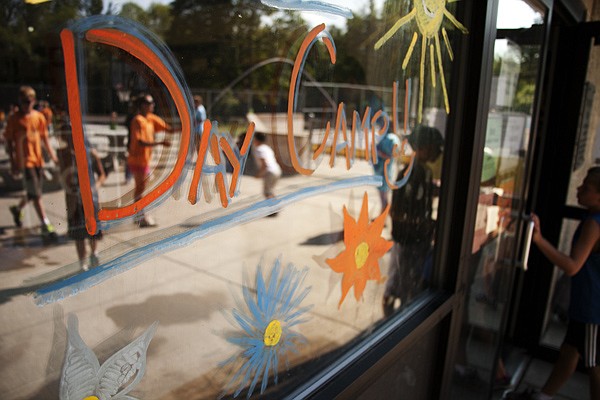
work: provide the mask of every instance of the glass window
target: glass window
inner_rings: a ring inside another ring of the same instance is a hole
[[[2,59],[0,106],[4,109],[2,153],[2,248],[0,328],[2,342],[0,388],[3,398],[85,398],[109,391],[147,399],[182,398],[191,393],[209,398],[281,393],[330,365],[376,329],[386,318],[411,308],[431,285],[437,216],[444,211],[438,200],[447,116],[454,111],[447,92],[457,63],[452,49],[469,32],[456,14],[456,4],[443,1],[307,2],[255,1],[197,2],[189,1],[79,2],[10,0],[2,15]]]

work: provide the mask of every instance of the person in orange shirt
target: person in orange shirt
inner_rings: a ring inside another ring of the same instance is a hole
[[[4,134],[6,141],[6,148],[10,158],[12,172],[14,175],[23,174],[24,180],[24,186],[26,194],[18,204],[10,207],[16,226],[22,226],[23,210],[28,201],[32,201],[37,214],[41,222],[42,236],[56,238],[56,233],[45,212],[42,201],[42,170],[44,163],[42,151],[42,145],[46,149],[50,157],[54,162],[58,162],[56,155],[49,142],[47,123],[44,115],[33,109],[36,101],[36,94],[33,88],[26,86],[22,86],[19,91],[18,111],[9,117]]]
[[[43,114],[45,118],[47,123],[48,129],[50,131],[52,126],[53,120],[53,113],[51,108],[49,102],[45,100],[41,100],[38,104],[39,104],[39,111]]]
[[[154,101],[151,95],[143,95],[138,97],[137,102],[138,113],[132,120],[130,125],[131,141],[128,146],[129,152],[127,160],[128,167],[134,179],[135,184],[134,195],[134,201],[139,200],[142,196],[146,187],[146,179],[150,174],[150,166],[152,155],[153,147],[160,145],[169,146],[170,142],[166,140],[157,142],[154,137],[155,132],[162,131],[166,131],[172,133],[173,129],[162,119],[153,113],[154,109]],[[150,227],[156,225],[152,218],[142,213],[139,220],[139,227]]]

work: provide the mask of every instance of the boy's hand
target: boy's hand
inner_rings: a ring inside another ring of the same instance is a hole
[[[533,238],[534,243],[537,243],[543,238],[541,232],[541,226],[539,217],[536,214],[532,213],[531,218],[534,223],[534,230],[532,240]]]

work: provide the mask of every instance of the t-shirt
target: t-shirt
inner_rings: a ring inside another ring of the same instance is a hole
[[[12,115],[8,120],[4,135],[7,141],[12,142],[13,148],[13,154],[11,155],[19,168],[27,168],[40,167],[44,165],[41,142],[48,137],[48,133],[46,120],[43,114],[35,110],[33,110],[27,114],[18,112]]]
[[[52,110],[48,107],[45,107],[40,110],[40,111],[44,116],[46,120],[48,126],[52,124],[53,114]]]
[[[257,160],[263,159],[265,161],[266,167],[267,172],[271,173],[275,175],[281,175],[281,169],[279,165],[276,160],[273,150],[269,146],[265,144],[261,144],[255,148],[254,153]]]
[[[383,177],[383,184],[380,190],[389,190],[389,187],[386,182],[384,172],[386,160],[391,159],[393,156],[394,147],[401,145],[400,138],[392,132],[389,132],[383,137],[377,145],[377,163],[374,164],[374,171],[376,175]],[[390,181],[393,182],[392,170],[393,164],[390,160],[387,167],[387,176]]]
[[[432,218],[434,186],[433,181],[433,174],[430,168],[426,165],[415,161],[406,184],[392,191],[392,202],[390,210],[390,215],[392,219],[392,236],[397,243],[431,242],[435,224]],[[405,171],[400,171],[397,180],[401,179]]]
[[[157,131],[167,130],[168,126],[165,121],[156,115],[149,112],[145,117],[140,114],[136,115],[132,120],[131,125],[131,143],[128,145],[129,149],[129,153],[127,161],[129,165],[136,166],[145,167],[150,165],[153,150],[152,146],[144,146],[139,142],[154,143],[154,133]]]
[[[600,324],[600,252],[594,252],[589,255],[582,268],[575,275],[571,277],[571,289],[569,311],[569,317],[573,320],[580,322],[587,323]],[[600,214],[590,214],[587,219],[593,219],[596,223],[600,224]],[[579,226],[576,231],[573,238],[574,244],[580,234],[584,220]]]
[[[203,131],[203,123],[207,118],[206,110],[204,106],[200,105],[196,108],[195,112],[196,132],[196,133],[200,135]]]

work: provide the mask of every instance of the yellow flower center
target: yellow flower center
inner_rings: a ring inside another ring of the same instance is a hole
[[[355,261],[357,269],[361,269],[365,264],[369,255],[369,246],[366,242],[362,242],[356,247],[355,252]]]
[[[95,396],[88,396],[83,399],[84,400],[99,400],[99,398]]]
[[[276,320],[272,320],[268,325],[264,333],[264,342],[265,346],[273,346],[277,345],[280,340],[282,334],[282,330],[280,321]]]

